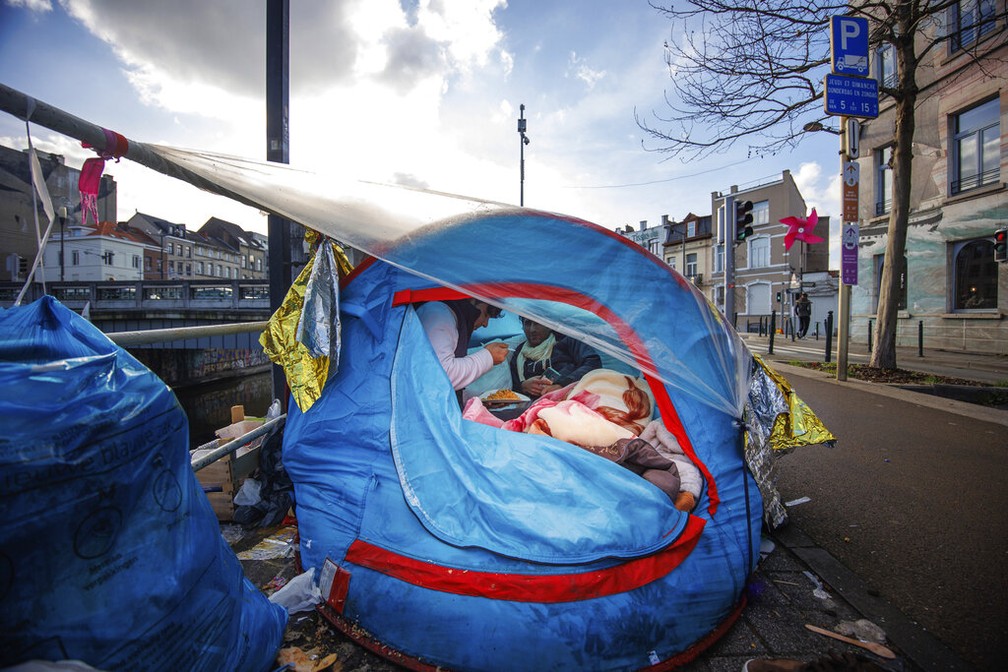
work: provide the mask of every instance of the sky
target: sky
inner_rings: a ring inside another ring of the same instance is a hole
[[[690,213],[711,214],[711,192],[772,182],[789,168],[809,208],[831,217],[831,268],[839,268],[840,185],[836,135],[809,133],[793,152],[754,159],[743,145],[699,160],[672,158],[638,128],[635,112],[653,125],[666,109],[671,82],[663,45],[673,37],[673,25],[644,0],[291,0],[290,9],[289,155],[293,167],[340,177],[405,184],[572,215],[609,228],[660,224],[663,214],[678,222]],[[266,160],[265,49],[266,0],[0,0],[0,83],[136,141]],[[118,183],[118,219],[127,220],[137,211],[197,228],[212,216],[265,234],[266,214],[124,160],[105,164]],[[0,112],[0,144],[19,149],[26,148],[28,130],[36,149],[61,154],[73,168],[94,154],[75,140]],[[517,122],[523,103],[529,144],[522,148]]]

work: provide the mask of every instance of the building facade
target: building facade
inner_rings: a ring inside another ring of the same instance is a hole
[[[206,240],[213,243],[226,252],[225,260],[235,265],[232,271],[237,279],[263,279],[267,278],[268,261],[267,256],[268,252],[267,237],[244,230],[235,224],[212,216],[199,230],[199,234]]]
[[[1002,2],[953,2],[944,25],[931,27],[917,37],[919,43],[939,40],[917,68],[918,98],[916,109],[909,221],[905,257],[901,261],[897,345],[917,345],[918,330],[923,329],[925,346],[944,349],[1008,354],[1008,265],[993,260],[993,232],[1008,225],[1008,192],[1004,181],[1007,150],[1003,132],[1008,115],[1008,34],[1003,17]],[[851,289],[851,340],[865,342],[875,318],[892,201],[891,157],[895,126],[895,107],[891,98],[882,94],[878,118],[861,123],[858,284]],[[891,82],[897,71],[891,47],[885,44],[872,54],[874,73],[881,83]],[[967,23],[964,12],[974,12]]]
[[[815,231],[825,241],[812,245],[797,240],[788,251],[783,243],[789,227],[779,221],[786,217],[808,215],[806,204],[789,171],[784,169],[780,180],[744,189],[732,186],[728,194],[712,192],[711,203],[714,232],[712,258],[712,282],[707,295],[719,310],[724,311],[726,302],[725,254],[734,254],[734,292],[735,316],[728,316],[740,331],[750,330],[773,312],[782,317],[793,317],[794,300],[801,291],[806,291],[819,311],[836,310],[836,285],[828,281],[829,249],[829,218],[821,217]],[[753,233],[738,244],[728,230],[725,204],[727,195],[734,196],[735,202],[752,201]],[[811,274],[815,274],[816,280],[805,280]]]
[[[710,215],[699,216],[689,212],[680,223],[670,220],[667,215],[662,217],[666,234],[663,245],[663,259],[673,268],[677,270],[701,290],[709,298],[712,292],[713,244],[712,219]]]
[[[36,272],[36,278],[46,282],[67,281],[138,281],[144,279],[143,270],[144,255],[153,242],[144,234],[119,227],[115,222],[103,221],[94,226],[75,225],[67,228],[62,236],[52,236],[44,251],[44,267]]]
[[[0,257],[4,262],[2,280],[13,282],[24,281],[38,251],[36,221],[43,235],[50,224],[33,189],[27,152],[0,145],[0,223]],[[58,238],[61,230],[65,233],[72,227],[82,225],[81,199],[79,189],[80,170],[66,166],[64,156],[36,151],[48,193],[52,202],[56,219],[52,227],[52,235]],[[116,221],[116,184],[111,175],[102,175],[96,204],[99,221]],[[88,220],[92,226],[98,223]]]

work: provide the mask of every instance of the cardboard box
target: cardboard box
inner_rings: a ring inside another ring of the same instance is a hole
[[[262,436],[241,447],[236,451],[219,459],[196,472],[197,479],[205,489],[208,498],[219,520],[225,522],[232,521],[235,507],[233,501],[243,482],[258,466]],[[232,407],[232,424],[215,431],[218,437],[217,446],[223,445],[263,424],[264,420],[244,417],[244,409],[240,406]],[[191,456],[193,460],[201,458],[216,448],[193,451]]]

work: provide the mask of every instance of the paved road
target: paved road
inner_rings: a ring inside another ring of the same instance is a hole
[[[793,367],[778,365],[796,391],[839,438],[837,448],[814,447],[793,452],[779,460],[779,485],[785,502],[806,496],[812,501],[790,507],[791,521],[861,578],[879,594],[981,670],[1000,670],[1008,656],[1008,515],[1008,412],[982,409],[967,416],[940,409],[948,404],[924,395],[886,389],[885,396],[868,391],[864,383],[839,383],[820,374],[816,378]]]

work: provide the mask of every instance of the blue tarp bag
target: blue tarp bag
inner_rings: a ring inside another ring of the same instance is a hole
[[[220,534],[219,524],[189,464],[187,419],[171,390],[154,374],[78,315],[48,296],[30,305],[0,311],[0,668],[31,660],[77,659],[102,670],[271,670],[287,622],[286,610],[272,603],[243,575],[241,565]]]

